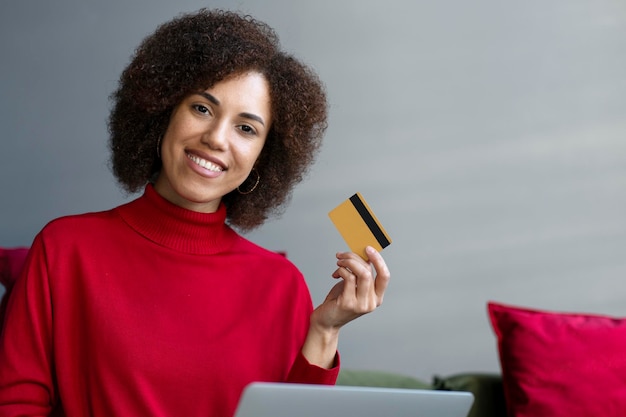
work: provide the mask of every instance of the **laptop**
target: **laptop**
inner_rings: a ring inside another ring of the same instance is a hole
[[[405,417],[466,417],[475,398],[468,392],[366,387],[336,386],[304,384],[255,382],[245,388],[234,417]]]

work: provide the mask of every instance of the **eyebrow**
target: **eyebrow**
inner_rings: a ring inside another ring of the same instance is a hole
[[[259,116],[252,113],[244,112],[238,114],[242,117],[254,120],[260,123],[264,126],[265,126],[263,119]],[[220,101],[215,97],[209,93],[205,91],[202,91],[197,93],[209,101],[216,105],[220,106]]]

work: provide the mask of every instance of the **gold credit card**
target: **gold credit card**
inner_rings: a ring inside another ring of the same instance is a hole
[[[352,251],[360,255],[363,259],[367,259],[365,251],[366,246],[371,246],[380,251],[391,244],[391,239],[361,195],[358,192],[328,213],[328,214],[333,223]]]

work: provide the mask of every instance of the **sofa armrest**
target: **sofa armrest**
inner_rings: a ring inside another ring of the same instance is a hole
[[[462,373],[451,375],[446,377],[436,376],[433,379],[433,389],[439,390],[458,391],[468,391],[474,394],[475,401],[467,417],[507,417],[506,405],[504,395],[501,375],[488,373]]]
[[[417,389],[432,389],[432,386],[428,383],[412,377],[395,373],[380,371],[363,370],[341,369],[337,381],[337,385],[361,386],[378,387],[398,388]]]

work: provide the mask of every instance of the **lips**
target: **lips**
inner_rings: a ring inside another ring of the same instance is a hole
[[[193,162],[199,166],[210,171],[215,172],[220,172],[225,171],[223,167],[215,163],[203,158],[199,157],[199,156],[186,153],[187,157]]]

